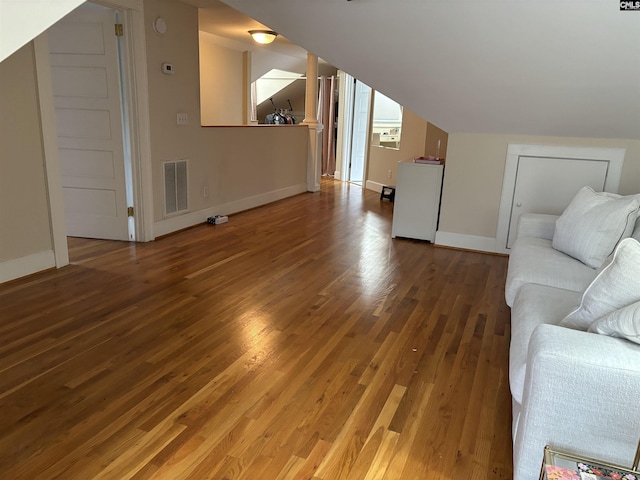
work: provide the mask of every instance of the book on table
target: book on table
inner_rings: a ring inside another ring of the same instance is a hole
[[[543,465],[539,480],[640,480],[640,475],[636,470],[610,464],[553,450],[547,445],[544,450]]]

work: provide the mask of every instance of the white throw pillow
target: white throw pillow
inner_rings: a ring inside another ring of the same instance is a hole
[[[629,237],[633,231],[640,207],[640,200],[634,196],[622,197],[618,195],[607,193],[597,193],[590,187],[586,186],[579,191],[557,221],[552,243],[553,248],[579,260],[583,263],[593,268],[598,268],[613,251],[620,240]]]
[[[633,342],[640,344],[640,301],[614,311],[597,320],[589,327],[589,331],[592,332],[620,338],[624,338]]]
[[[614,311],[631,304],[640,301],[640,243],[631,237],[621,241],[610,260],[586,289],[582,296],[580,305],[560,322],[561,326],[567,327],[579,330],[587,330],[593,322]]]

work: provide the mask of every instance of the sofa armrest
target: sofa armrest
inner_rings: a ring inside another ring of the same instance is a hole
[[[625,340],[544,324],[536,328],[529,343],[526,375],[521,416],[516,427],[514,443],[514,480],[538,479],[544,446],[549,445],[559,450],[626,466],[632,465],[640,434],[640,346]]]
[[[517,231],[517,237],[532,237],[543,238],[552,241],[554,233],[556,220],[560,217],[556,215],[539,214],[531,213],[527,213],[519,216]]]

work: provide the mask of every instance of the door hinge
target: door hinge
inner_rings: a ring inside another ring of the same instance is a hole
[[[127,213],[128,217],[133,217],[134,215],[134,206],[133,208],[132,206],[127,208]]]
[[[123,36],[123,24],[115,24],[115,35],[118,36]]]

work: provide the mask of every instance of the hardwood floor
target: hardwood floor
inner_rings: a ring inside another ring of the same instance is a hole
[[[423,242],[390,238],[392,205],[375,194],[339,182],[323,181],[322,193],[305,194],[233,216],[227,224],[201,226],[145,244],[69,239],[72,265],[0,286],[0,479],[261,479],[511,479],[510,399],[508,381],[509,312],[502,298],[507,262],[504,257],[439,248]]]

